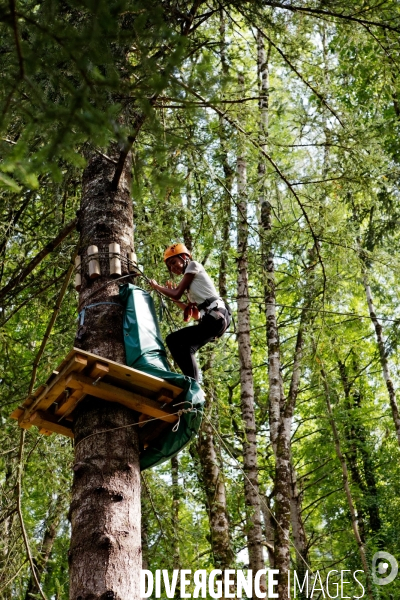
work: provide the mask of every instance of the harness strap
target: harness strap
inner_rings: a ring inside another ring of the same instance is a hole
[[[199,310],[203,310],[207,308],[211,304],[216,301],[220,299],[218,296],[214,296],[214,297],[207,298],[205,301],[200,304],[198,304],[198,308]]]

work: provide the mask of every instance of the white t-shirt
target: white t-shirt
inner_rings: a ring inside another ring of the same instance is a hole
[[[194,277],[187,292],[188,298],[190,302],[194,302],[200,304],[210,297],[220,297],[211,279],[206,272],[202,264],[196,261],[191,261],[185,270],[184,274],[194,274]]]

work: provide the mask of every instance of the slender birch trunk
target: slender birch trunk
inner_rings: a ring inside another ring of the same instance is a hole
[[[274,257],[270,238],[272,226],[271,204],[266,200],[265,187],[265,179],[266,169],[261,154],[258,167],[261,243],[263,264],[265,305],[267,329],[270,437],[275,456],[275,517],[277,524],[275,531],[274,558],[274,567],[279,570],[278,581],[278,595],[283,600],[288,599],[287,573],[290,563],[290,549],[289,542],[290,520],[291,477],[290,460],[290,443],[291,415],[284,415],[283,411],[285,403],[281,374],[279,337],[276,313],[276,303]],[[259,30],[257,37],[257,57],[259,92],[260,97],[259,108],[260,121],[259,132],[260,145],[262,149],[267,150],[268,128],[268,102],[269,98],[268,63],[263,36]]]
[[[238,186],[237,241],[238,263],[237,280],[238,340],[240,369],[241,403],[242,416],[245,430],[245,439],[243,447],[243,463],[246,476],[244,481],[245,495],[245,500],[247,511],[247,541],[249,556],[249,567],[255,572],[264,568],[263,546],[257,460],[257,448],[254,403],[254,390],[252,370],[252,356],[250,338],[250,315],[248,281],[248,268],[247,247],[248,241],[247,200],[246,193],[247,183],[246,160],[240,156],[237,160]],[[262,584],[265,588],[265,579]]]
[[[34,561],[37,580],[40,584],[43,579],[57,533],[57,529],[61,520],[62,515],[66,508],[65,496],[60,494],[57,499],[52,511],[48,516],[45,529],[42,540],[41,546],[38,554]],[[39,595],[39,590],[32,573],[27,586],[25,596],[25,600],[31,600]]]
[[[265,543],[267,548],[269,568],[275,568],[275,552],[276,522],[273,515],[269,498],[265,495],[262,497],[261,508],[264,523],[265,537]]]
[[[357,484],[365,499],[361,511],[362,516],[367,512],[370,529],[374,537],[377,541],[378,545],[382,545],[381,529],[382,525],[379,512],[379,505],[377,495],[377,486],[374,467],[370,452],[367,446],[366,432],[358,414],[361,404],[362,398],[359,391],[352,389],[352,384],[349,379],[348,370],[344,362],[338,361],[340,375],[345,395],[345,405],[348,412],[347,427],[346,427],[350,448],[348,453],[349,459],[349,464],[353,480]],[[363,479],[359,463],[360,456],[363,470],[364,479]],[[361,538],[363,532],[360,526],[360,532]],[[360,511],[357,506],[357,511],[360,516]]]
[[[232,563],[234,556],[231,546],[229,527],[229,520],[226,502],[226,491],[223,473],[221,471],[214,441],[213,430],[209,418],[205,418],[198,435],[197,448],[201,466],[202,479],[207,501],[207,510],[209,518],[211,543],[213,558],[213,563],[215,568],[223,570],[228,569]]]
[[[179,480],[179,461],[177,455],[171,459],[172,492],[172,529],[173,551],[173,569],[181,569],[179,536],[179,513],[180,503]]]
[[[399,444],[400,444],[400,418],[395,389],[390,373],[389,365],[386,353],[385,345],[383,337],[383,328],[377,317],[374,305],[370,286],[368,281],[367,274],[364,267],[363,278],[363,283],[366,295],[370,317],[374,326],[375,332],[383,375],[387,389],[396,433]]]
[[[191,231],[190,227],[191,219],[192,202],[191,189],[191,171],[189,167],[186,182],[186,204],[183,204],[182,209],[182,233],[184,242],[189,251],[192,251],[193,247],[193,240]]]
[[[69,554],[70,570],[70,600],[112,598],[123,600],[138,600],[140,596],[141,545],[139,452],[136,413],[119,404],[103,402],[88,395],[81,403],[74,423],[75,449],[74,478],[70,511],[72,530]],[[79,298],[81,311],[87,305],[97,304],[86,311],[85,320],[81,325],[75,343],[77,347],[123,364],[125,360],[122,325],[123,309],[118,297],[118,284],[110,279],[108,249],[111,241],[120,244],[122,256],[133,249],[133,216],[130,186],[131,161],[128,156],[116,192],[111,187],[115,166],[97,154],[90,159],[83,175],[81,207],[79,212],[80,252],[82,259],[82,286]],[[100,253],[101,276],[97,279],[89,279],[86,258],[89,245],[97,245]],[[111,148],[108,153],[116,161],[119,156],[118,148]],[[122,260],[123,275],[127,274],[127,264]]]
[[[364,544],[361,538],[358,523],[355,507],[349,483],[349,478],[346,460],[342,452],[339,435],[336,425],[333,413],[330,397],[330,391],[327,376],[323,365],[320,370],[325,396],[329,420],[332,430],[334,441],[336,454],[340,462],[342,470],[343,484],[351,518],[353,532],[358,547],[361,560],[366,578],[368,596],[373,600],[373,593],[371,587],[369,572],[370,572]]]
[[[231,200],[234,175],[234,169],[230,166],[228,158],[228,126],[221,114],[219,117],[219,134],[221,163],[224,174],[224,184],[222,192],[221,213],[221,233],[220,256],[220,263],[218,285],[219,293],[221,297],[226,303],[228,294],[227,285],[227,276],[229,268],[228,261],[228,254],[230,246],[229,236],[231,220],[232,204]],[[220,40],[221,75],[224,80],[229,75],[229,67],[226,54],[225,23],[224,9],[220,8],[220,28],[219,26]]]
[[[202,370],[204,375],[204,387],[206,391],[206,402],[205,413],[197,439],[196,447],[190,451],[199,465],[198,473],[201,484],[204,490],[210,530],[210,540],[214,567],[223,570],[230,568],[234,557],[231,542],[224,475],[222,469],[222,462],[218,446],[215,443],[214,429],[212,423],[217,421],[213,412],[215,405],[215,390],[212,377],[211,366],[213,362],[212,352]]]

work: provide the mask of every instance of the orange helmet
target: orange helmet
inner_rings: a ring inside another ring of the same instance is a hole
[[[165,250],[164,255],[164,262],[166,262],[169,258],[183,254],[187,254],[191,259],[192,257],[190,252],[183,243],[177,243],[170,246]]]

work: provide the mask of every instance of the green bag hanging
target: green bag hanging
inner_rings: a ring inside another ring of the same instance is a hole
[[[193,410],[181,415],[177,432],[172,431],[172,425],[140,453],[140,466],[142,470],[158,465],[173,457],[190,442],[197,433],[201,423],[205,401],[203,392],[199,384],[192,378],[170,371],[156,315],[154,304],[150,294],[138,287],[131,284],[125,284],[120,286],[119,294],[125,306],[123,328],[127,365],[144,372],[161,378],[182,389],[182,393],[173,401],[180,408]]]

